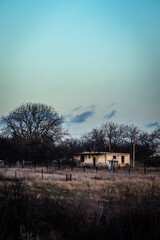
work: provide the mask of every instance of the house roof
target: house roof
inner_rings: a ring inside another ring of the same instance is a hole
[[[105,153],[106,152],[86,152],[88,151],[80,153],[74,154],[77,155],[101,155]]]
[[[108,152],[95,152],[91,151],[93,152],[85,151],[80,153],[74,154],[77,155],[102,155],[107,153],[112,154],[116,154],[114,155],[118,154],[122,154],[125,155],[130,153],[122,153]]]

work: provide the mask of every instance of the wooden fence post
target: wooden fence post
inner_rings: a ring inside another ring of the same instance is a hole
[[[43,169],[41,170],[42,174],[42,180],[43,178]]]
[[[72,181],[72,174],[66,174],[66,181]]]

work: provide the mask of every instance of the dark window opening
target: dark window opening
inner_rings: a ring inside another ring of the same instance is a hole
[[[81,162],[84,162],[84,156],[81,156]]]
[[[113,159],[116,159],[116,156],[114,154]]]
[[[124,163],[124,156],[121,156],[121,163]]]
[[[90,159],[90,154],[89,157]]]
[[[93,161],[93,166],[96,166],[96,158],[94,156]]]

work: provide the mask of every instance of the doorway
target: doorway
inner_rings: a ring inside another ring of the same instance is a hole
[[[93,157],[93,166],[96,166],[96,157]]]

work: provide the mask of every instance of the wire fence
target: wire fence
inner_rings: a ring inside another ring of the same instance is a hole
[[[26,180],[24,179],[33,180],[40,180],[65,181],[69,181],[83,179],[83,178],[88,179],[106,179],[116,177],[136,177],[137,175],[146,176],[156,175],[160,175],[160,169],[158,168],[148,168],[144,167],[138,168],[114,168],[114,167],[110,170],[106,167],[101,167],[95,166],[97,167],[85,166],[78,167],[68,166],[55,166],[57,167],[49,166],[51,167],[38,166],[35,168],[32,166],[26,166],[22,168],[20,167],[15,166],[11,168],[7,166],[1,166],[0,169],[0,177],[3,178],[13,179],[17,179]]]

